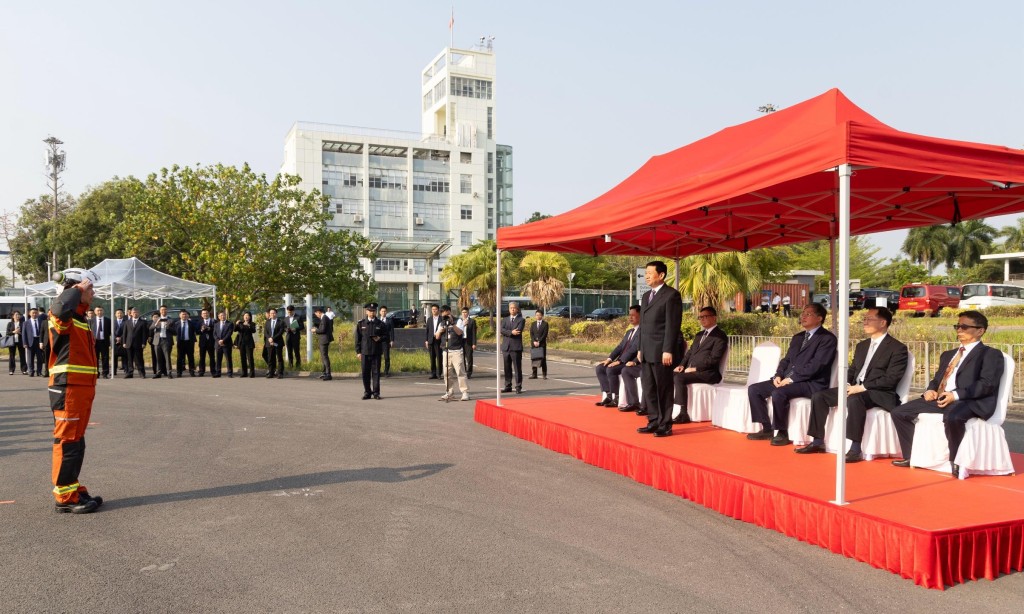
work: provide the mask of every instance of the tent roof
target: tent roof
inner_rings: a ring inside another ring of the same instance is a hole
[[[89,269],[99,277],[99,282],[95,287],[96,296],[105,299],[120,297],[135,299],[148,298],[174,298],[179,299],[215,296],[216,286],[186,280],[155,270],[135,257],[125,259],[107,259]],[[55,283],[49,282],[26,286],[27,296],[57,296],[58,291]]]
[[[921,136],[894,130],[855,105],[836,88],[824,94],[788,108],[721,131],[669,153],[653,157],[637,171],[603,195],[571,211],[541,221],[497,230],[498,248],[602,254],[656,254],[675,258],[697,253],[736,251],[833,237],[837,235],[836,213],[837,173],[831,171],[841,164],[852,164],[851,234],[857,235],[1024,211],[1024,150]]]

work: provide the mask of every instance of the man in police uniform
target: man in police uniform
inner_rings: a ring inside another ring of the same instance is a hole
[[[361,362],[362,377],[364,388],[363,401],[371,398],[380,400],[380,366],[382,350],[381,346],[385,339],[387,334],[385,325],[376,317],[378,305],[371,302],[363,306],[367,316],[356,324],[355,346],[357,357]]]

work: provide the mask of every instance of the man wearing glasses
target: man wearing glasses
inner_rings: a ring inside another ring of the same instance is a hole
[[[892,461],[894,466],[909,467],[916,419],[920,413],[942,413],[944,422],[953,476],[958,478],[959,468],[955,463],[956,454],[965,433],[965,423],[975,416],[987,421],[995,412],[999,385],[1004,369],[1004,360],[1001,352],[980,342],[988,326],[987,318],[980,312],[971,310],[960,313],[958,323],[953,325],[961,347],[942,353],[936,373],[923,396],[895,409],[892,414],[904,459]]]
[[[717,310],[711,306],[706,306],[700,310],[698,318],[702,328],[693,341],[680,363],[674,370],[674,402],[681,407],[680,415],[672,421],[676,424],[685,424],[691,421],[687,410],[688,394],[687,384],[695,383],[718,384],[722,379],[720,364],[728,345],[728,337],[717,325]]]
[[[876,307],[867,310],[863,322],[863,331],[869,337],[858,343],[855,349],[853,364],[849,367],[847,377],[847,421],[846,436],[851,442],[851,447],[844,458],[847,463],[859,462],[863,460],[861,444],[868,409],[878,407],[890,412],[901,403],[895,391],[904,375],[908,364],[908,351],[906,346],[887,333],[893,317],[888,308]],[[824,438],[825,425],[831,408],[838,403],[838,388],[817,391],[812,397],[812,414],[809,421],[808,434],[813,438],[810,444],[794,451],[799,454],[825,453],[826,449]]]

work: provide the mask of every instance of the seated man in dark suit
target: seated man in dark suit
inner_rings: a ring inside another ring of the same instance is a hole
[[[747,438],[753,440],[771,440],[771,445],[778,446],[788,445],[792,443],[788,436],[789,403],[792,398],[811,397],[814,393],[828,388],[830,384],[832,367],[836,357],[837,339],[832,333],[821,326],[827,314],[824,307],[816,303],[811,303],[804,308],[800,316],[800,322],[805,331],[793,336],[786,355],[780,363],[772,380],[756,383],[747,388],[752,421],[761,424],[763,428],[761,432],[748,434]],[[768,415],[766,399],[772,398],[774,429],[779,432],[773,436],[773,424]]]
[[[846,438],[851,440],[851,447],[844,460],[849,463],[863,461],[861,443],[868,409],[878,407],[890,412],[901,402],[895,391],[908,366],[908,351],[905,345],[889,335],[888,330],[892,320],[892,313],[885,307],[868,308],[863,321],[863,329],[868,338],[858,343],[855,349],[853,363],[848,369],[847,380],[847,417]],[[812,398],[812,414],[809,421],[808,433],[813,438],[810,444],[794,451],[801,454],[822,453],[826,451],[824,436],[826,422],[831,408],[838,403],[838,387],[816,392]]]
[[[687,406],[688,400],[687,384],[696,383],[717,384],[722,380],[721,361],[728,346],[728,337],[717,325],[717,310],[711,306],[706,306],[700,310],[698,317],[703,330],[697,336],[687,352],[683,356],[681,363],[674,370],[674,400],[681,408],[679,416],[672,421],[677,424],[690,423]]]
[[[920,413],[942,413],[949,447],[949,456],[954,477],[958,477],[959,468],[955,463],[956,455],[965,432],[965,423],[976,416],[986,421],[995,413],[999,386],[1004,370],[1004,359],[1000,350],[982,344],[981,338],[987,330],[988,320],[982,313],[973,310],[961,312],[955,328],[960,347],[942,353],[936,373],[923,396],[895,409],[892,414],[904,459],[892,461],[895,466],[909,467],[916,419]]]
[[[628,316],[630,324],[634,327],[627,331],[621,341],[611,352],[608,357],[596,365],[596,374],[605,397],[596,403],[597,406],[618,407],[619,403],[618,394],[620,372],[631,362],[637,364],[636,357],[639,347],[639,334],[640,308],[638,304],[630,307]],[[632,382],[635,390],[636,383],[634,378]],[[635,393],[633,401],[637,400]]]

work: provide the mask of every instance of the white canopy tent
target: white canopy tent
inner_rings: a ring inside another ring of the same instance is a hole
[[[94,287],[97,298],[110,301],[110,312],[111,318],[115,311],[115,299],[182,299],[206,297],[212,297],[214,310],[216,313],[216,286],[185,280],[153,269],[137,258],[133,257],[125,259],[106,259],[90,269],[100,280]],[[25,286],[25,297],[46,297],[55,298],[59,293],[58,286],[52,282]],[[110,359],[113,364],[114,353],[111,352]]]

